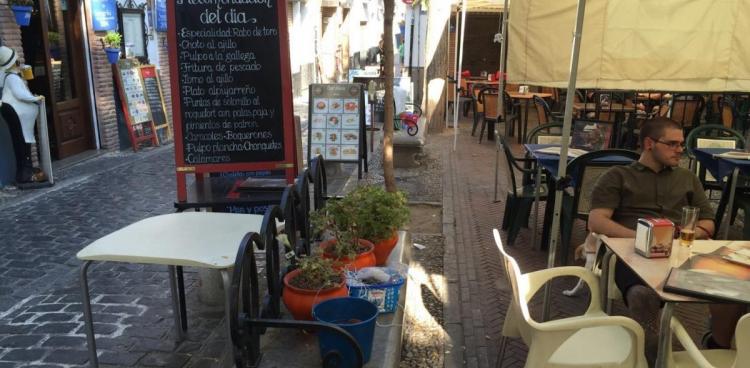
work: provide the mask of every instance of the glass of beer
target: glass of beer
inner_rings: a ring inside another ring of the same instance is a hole
[[[693,242],[695,238],[695,229],[700,209],[698,207],[688,206],[684,206],[682,209],[682,217],[680,231],[680,245],[688,247],[692,246]]]

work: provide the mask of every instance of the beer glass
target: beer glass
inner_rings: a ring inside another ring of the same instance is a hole
[[[695,238],[695,229],[700,209],[698,207],[688,206],[683,206],[682,209],[682,215],[680,231],[680,245],[687,247],[691,247]]]

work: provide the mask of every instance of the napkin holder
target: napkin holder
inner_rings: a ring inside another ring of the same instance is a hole
[[[637,223],[635,243],[635,251],[642,256],[649,258],[665,258],[670,256],[674,235],[675,226],[673,222],[667,219],[661,218],[647,218],[649,219],[640,218]]]

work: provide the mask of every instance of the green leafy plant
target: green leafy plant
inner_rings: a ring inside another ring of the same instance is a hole
[[[32,0],[9,0],[8,3],[9,6],[29,6],[33,7],[34,5],[34,1]]]
[[[354,209],[347,203],[342,200],[333,200],[327,202],[325,207],[311,215],[311,220],[314,227],[319,234],[323,233],[336,240],[326,248],[325,252],[329,255],[339,259],[345,258],[349,259],[353,259],[360,253],[367,249],[359,244],[358,239],[365,239],[359,235],[359,231],[356,222],[349,220],[354,214]]]
[[[58,32],[50,31],[48,33],[48,41],[51,46],[59,46],[60,38],[60,36]]]
[[[121,44],[122,38],[121,34],[119,32],[113,31],[108,31],[104,37],[103,36],[102,41],[106,48],[112,48],[119,49]]]
[[[298,268],[301,272],[295,277],[288,281],[291,285],[301,289],[312,290],[317,290],[330,288],[339,285],[342,281],[342,274],[333,269],[333,260],[323,258],[318,255],[307,257],[300,258]]]
[[[360,237],[376,243],[391,237],[395,231],[404,226],[410,220],[410,214],[405,194],[401,191],[395,192],[389,192],[379,186],[367,185],[358,187],[340,200],[339,206],[329,209],[329,213],[334,219],[335,223],[342,224],[344,228],[355,226]]]

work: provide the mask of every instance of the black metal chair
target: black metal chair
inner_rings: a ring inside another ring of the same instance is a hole
[[[503,91],[503,99],[505,116],[499,117],[499,122],[505,122],[505,128],[506,136],[510,136],[514,135],[515,131],[514,123],[517,123],[519,138],[519,142],[523,137],[519,136],[523,133],[521,116],[520,103],[515,102],[506,91]]]
[[[588,215],[591,209],[591,193],[596,182],[610,167],[620,165],[627,165],[634,161],[638,160],[640,155],[634,151],[618,149],[607,149],[588,153],[575,158],[567,164],[567,177],[566,184],[573,185],[573,196],[564,196],[561,224],[561,245],[560,254],[562,265],[567,264],[573,225],[576,219],[588,220]],[[628,160],[608,159],[614,156],[627,159]]]
[[[531,130],[529,132],[524,140],[525,143],[534,144],[560,144],[561,142],[560,138],[562,135],[563,123],[548,123],[539,125]]]
[[[686,152],[689,159],[689,166],[691,170],[695,172],[706,190],[722,190],[723,185],[707,173],[705,167],[703,167],[695,160],[694,149],[699,148],[736,148],[741,149],[745,147],[745,140],[742,135],[737,131],[718,124],[703,125],[691,130],[686,139]]]
[[[470,92],[473,114],[473,122],[471,135],[473,136],[475,132],[477,126],[479,122],[484,116],[484,105],[481,99],[480,92],[489,86],[481,83],[475,83],[471,85],[471,94]]]
[[[520,158],[514,157],[504,136],[497,136],[499,148],[503,153],[505,159],[500,159],[501,168],[504,172],[507,180],[505,189],[506,193],[506,201],[502,225],[502,229],[507,231],[507,242],[509,246],[513,245],[521,227],[528,227],[528,221],[535,198],[535,186],[532,184],[519,184],[516,179],[516,170],[524,174],[533,175],[535,171],[532,169],[526,169],[520,166],[519,162],[529,163],[535,160],[528,158]],[[543,185],[540,192],[540,200],[546,200],[547,196],[547,192],[546,185]]]

